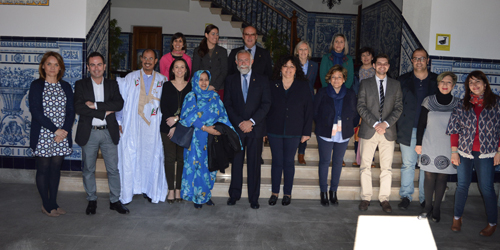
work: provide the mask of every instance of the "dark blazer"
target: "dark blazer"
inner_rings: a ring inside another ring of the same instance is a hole
[[[227,75],[227,69],[228,71],[227,62],[227,50],[219,45],[216,45],[213,52],[211,57],[207,54],[202,58],[198,55],[199,47],[196,47],[193,54],[192,66],[192,70],[191,75],[195,72],[199,70],[208,70],[211,75],[210,85],[214,86],[217,91],[224,88],[224,81]]]
[[[328,96],[327,91],[328,87],[319,89],[315,97],[314,104],[314,120],[316,125],[315,130],[316,136],[320,136],[330,138],[332,130],[333,124],[336,123],[334,99]],[[343,99],[341,121],[342,119],[342,137],[345,139],[352,137],[354,133],[354,129],[359,123],[359,116],[356,109],[357,99],[355,92],[350,89],[346,89],[347,91]]]
[[[398,79],[400,81],[402,94],[403,108],[402,113],[397,122],[397,142],[410,147],[412,131],[414,124],[414,120],[416,115],[417,105],[417,99],[416,90],[414,84],[414,75],[413,71],[412,71],[400,76]],[[430,72],[428,76],[429,82],[428,91],[426,95],[427,96],[436,94],[438,92],[437,81],[437,74]]]
[[[271,94],[272,102],[270,110],[267,117],[267,133],[272,134],[290,136],[310,136],[312,131],[313,109],[313,105],[311,95],[310,95],[308,83],[304,81],[296,80],[293,83],[286,94],[281,80],[282,79],[271,81]]]
[[[239,72],[236,74],[230,75],[226,78],[225,85],[224,105],[226,109],[229,119],[241,139],[246,136],[254,138],[265,136],[266,126],[266,117],[271,105],[271,97],[268,78],[262,75],[256,73],[252,70],[247,98],[247,102],[245,104],[241,84],[241,76]],[[238,126],[242,121],[251,119],[250,118],[254,119],[255,125],[250,133],[243,133]]]
[[[308,79],[310,90],[314,101],[314,87],[319,69],[318,64],[319,63],[309,60],[309,64],[307,74],[306,76]]]
[[[59,129],[51,120],[51,119],[45,116],[43,110],[43,95],[45,80],[40,78],[31,83],[28,99],[29,101],[29,109],[32,117],[30,135],[30,149],[35,150],[38,143],[40,131],[42,126],[53,132]],[[70,147],[72,147],[72,128],[75,118],[75,113],[73,103],[73,92],[70,84],[66,81],[60,80],[60,84],[66,95],[66,115],[64,123],[61,128],[68,132],[67,139]]]
[[[255,56],[254,57],[254,61],[252,65],[252,72],[256,73],[260,75],[264,75],[268,77],[269,80],[272,76],[272,60],[269,51],[258,46],[256,46]],[[239,47],[232,50],[228,58],[228,75],[232,75],[238,73],[237,66],[235,62],[236,61],[235,57],[237,52],[244,49],[244,45],[243,47]]]
[[[379,119],[379,109],[380,105],[379,100],[379,92],[375,76],[361,81],[358,97],[357,110],[362,119],[360,129],[358,134],[360,138],[366,139],[370,139],[376,132],[373,126]],[[389,141],[395,141],[397,138],[396,127],[395,125],[401,114],[403,109],[401,88],[399,81],[389,78],[388,77],[384,105],[382,116],[382,121],[386,121],[389,125],[389,129],[386,129],[385,138]]]
[[[104,119],[106,111],[119,111],[123,108],[124,102],[120,93],[118,85],[115,80],[104,79],[104,102],[97,102],[97,110],[89,108],[85,103],[87,101],[95,102],[94,92],[91,78],[86,78],[75,82],[75,97],[74,102],[75,110],[80,116],[77,128],[77,131],[75,141],[78,145],[82,146],[86,145],[89,139],[92,127],[92,119],[95,118]],[[105,117],[110,136],[114,144],[118,144],[120,136],[118,124],[116,119],[115,112]]]

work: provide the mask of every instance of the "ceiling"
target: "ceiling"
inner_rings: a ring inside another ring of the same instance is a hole
[[[133,8],[152,9],[165,9],[172,10],[189,11],[189,0],[139,0],[141,1],[135,0],[111,0],[111,7]]]

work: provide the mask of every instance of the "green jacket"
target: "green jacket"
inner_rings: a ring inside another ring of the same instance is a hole
[[[331,53],[330,53],[323,55],[320,67],[320,77],[322,85],[322,87],[326,87],[328,84],[325,79],[326,76],[331,67],[334,66],[333,61],[333,59]],[[347,78],[344,84],[349,90],[352,87],[354,79],[354,66],[352,57],[349,55],[345,55],[343,59],[343,62],[342,67],[346,68],[347,70]]]

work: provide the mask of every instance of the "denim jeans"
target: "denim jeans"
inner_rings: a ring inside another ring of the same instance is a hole
[[[407,197],[411,202],[412,198],[412,194],[414,193],[414,184],[415,166],[418,160],[418,155],[415,151],[416,141],[416,128],[413,128],[412,133],[410,146],[400,144],[400,149],[402,156],[402,160],[403,162],[401,170],[401,186],[399,194],[400,194],[401,198]],[[423,170],[420,170],[419,179],[419,200],[421,204],[425,200],[424,189],[423,185],[425,176]]]
[[[494,180],[495,168],[493,165],[493,158],[486,158],[480,159],[479,157],[480,153],[474,151],[472,154],[474,159],[465,158],[460,155],[460,164],[457,168],[457,187],[455,195],[454,216],[462,217],[465,205],[468,195],[469,187],[471,183],[473,168],[473,166],[476,170],[478,181],[478,185],[484,200],[488,223],[497,223],[497,217],[498,215],[496,203],[496,196],[494,188]]]
[[[332,164],[330,190],[336,192],[339,184],[339,181],[342,170],[342,164],[343,160],[349,141],[343,143],[329,142],[322,139],[318,135],[317,140],[318,144],[319,162],[318,170],[320,185],[321,192],[328,192],[328,171],[330,160],[331,159]]]

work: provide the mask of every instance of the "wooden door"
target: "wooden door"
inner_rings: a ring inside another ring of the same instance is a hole
[[[162,53],[162,27],[154,27],[134,26],[133,29],[132,59],[132,70],[136,70],[141,68],[140,56],[145,49],[151,49],[155,50],[158,57],[161,57]],[[160,58],[158,58],[158,62],[156,66],[155,65],[155,70],[158,70],[158,64]]]

